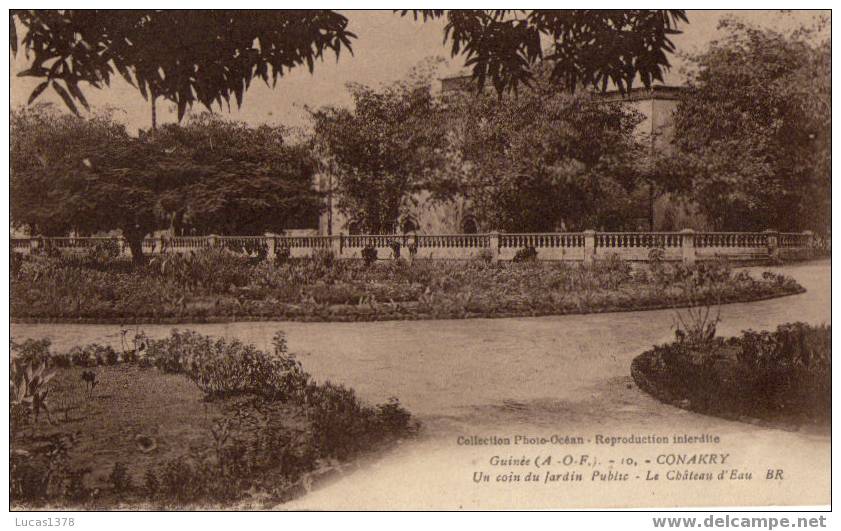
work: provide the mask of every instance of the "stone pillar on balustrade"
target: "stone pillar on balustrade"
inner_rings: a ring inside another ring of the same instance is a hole
[[[130,247],[125,237],[120,236],[116,238],[118,246],[120,250],[120,256],[125,257],[131,257],[131,252]]]
[[[696,261],[695,232],[693,229],[684,229],[680,231],[681,239],[682,261],[687,264],[691,264]]]
[[[805,237],[805,244],[806,250],[805,252],[807,257],[811,258],[815,256],[816,252],[816,244],[813,232],[809,230],[805,230],[803,233]]]
[[[492,231],[488,233],[489,240],[488,247],[491,253],[491,257],[493,262],[498,262],[500,255],[500,235],[499,231]]]
[[[268,261],[274,261],[276,257],[277,239],[275,235],[265,235],[266,251],[267,249],[266,255]]]
[[[583,262],[586,264],[591,264],[595,261],[596,247],[596,230],[583,230],[584,238],[584,251]]]
[[[766,241],[768,256],[769,260],[774,261],[778,260],[780,258],[779,237],[779,231],[771,229],[768,229],[762,232],[766,237]]]
[[[32,255],[36,254],[43,249],[43,236],[39,235],[35,237],[30,239],[29,244],[29,254]]]
[[[329,236],[331,249],[333,254],[336,259],[342,258],[343,246],[343,237],[342,232],[338,234]]]
[[[214,234],[207,235],[208,247],[213,248],[218,247],[220,243],[218,236]]]

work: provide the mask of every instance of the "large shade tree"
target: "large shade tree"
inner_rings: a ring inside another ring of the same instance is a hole
[[[830,180],[831,110],[830,41],[812,28],[802,28],[787,35],[731,20],[721,22],[727,36],[693,58],[696,69],[688,91],[675,114],[675,152],[658,161],[656,175],[663,186],[693,200],[718,230],[760,230],[768,228],[790,231],[809,229],[823,233],[828,229],[831,205]]]
[[[350,51],[353,34],[344,15],[326,10],[12,10],[10,17],[10,48],[16,53],[20,42],[28,57],[28,67],[18,74],[43,79],[30,96],[30,102],[49,87],[56,92],[74,112],[78,102],[87,108],[82,83],[97,87],[108,86],[115,75],[120,75],[154,103],[158,96],[177,105],[179,120],[196,100],[205,106],[229,104],[232,96],[239,105],[254,78],[273,83],[291,69],[303,65],[313,72],[315,62],[331,51],[338,57],[342,49]],[[625,91],[637,80],[648,86],[661,78],[669,64],[667,54],[675,51],[670,37],[678,32],[679,23],[688,21],[683,10],[413,10],[401,14],[425,20],[445,18],[444,41],[450,43],[453,57],[462,55],[480,89],[488,81],[500,93],[531,82],[535,65],[552,62],[551,79],[570,87],[586,83],[603,89],[612,84]],[[18,39],[18,24],[23,33]]]
[[[312,187],[313,162],[304,148],[283,145],[282,132],[268,127],[254,129],[202,115],[183,127],[174,124],[138,138],[131,137],[106,113],[85,118],[58,112],[44,105],[16,110],[12,114],[11,185],[12,224],[29,228],[32,233],[45,235],[88,234],[119,229],[129,245],[134,258],[141,261],[143,238],[158,229],[187,226],[201,233],[261,234],[312,221],[322,203]]]
[[[642,149],[634,135],[634,129],[641,119],[639,114],[620,104],[597,101],[587,94],[571,94],[549,83],[522,93],[516,98],[504,98],[502,104],[493,96],[471,97],[462,93],[447,97],[448,162],[432,181],[436,196],[445,199],[459,196],[467,198],[482,226],[508,231],[523,232],[602,227],[616,230],[628,226],[638,214],[639,206],[634,194],[640,183],[641,170],[639,162]]]
[[[142,253],[142,238],[163,223],[158,198],[163,191],[178,185],[178,176],[148,170],[159,165],[166,155],[129,136],[123,126],[114,121],[109,113],[101,113],[87,119],[58,112],[48,106],[37,106],[13,111],[11,118],[11,216],[13,226],[26,227],[34,234],[63,236],[71,232],[83,235],[99,231],[120,230],[129,242],[133,254],[138,260]]]
[[[381,89],[358,85],[348,86],[354,102],[351,109],[329,106],[312,111],[313,141],[325,164],[325,169],[335,177],[336,205],[351,217],[363,216],[365,230],[375,233],[390,232],[415,193],[423,189],[432,172],[442,164],[442,156],[447,141],[442,132],[442,104],[432,93],[430,84],[423,74]]]
[[[161,198],[162,207],[171,214],[175,233],[258,235],[268,232],[282,232],[289,228],[311,227],[317,223],[317,216],[323,206],[323,198],[314,188],[315,161],[306,145],[287,144],[284,140],[285,128],[263,125],[255,128],[240,122],[228,121],[207,112],[190,118],[183,126],[168,124],[147,137],[147,141],[153,143],[158,150],[168,154],[167,163],[183,174],[192,176],[181,186],[167,191]]]

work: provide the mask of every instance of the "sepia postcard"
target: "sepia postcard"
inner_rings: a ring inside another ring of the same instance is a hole
[[[238,511],[628,509],[831,506],[831,12],[815,10],[305,10],[10,9],[9,205],[9,510],[15,511]],[[802,513],[796,527],[821,527],[826,517]]]

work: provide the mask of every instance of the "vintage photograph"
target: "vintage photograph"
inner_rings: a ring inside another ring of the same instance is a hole
[[[9,9],[9,503],[11,511],[114,511],[483,510],[829,506],[831,502],[831,12],[813,10],[191,10]]]

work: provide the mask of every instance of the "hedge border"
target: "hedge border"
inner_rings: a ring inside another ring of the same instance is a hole
[[[194,324],[218,324],[244,322],[366,322],[483,319],[518,318],[634,312],[687,308],[689,304],[667,303],[639,304],[623,307],[609,306],[593,308],[582,311],[562,312],[537,310],[527,311],[509,311],[490,313],[471,312],[463,315],[436,316],[428,313],[377,314],[373,315],[364,313],[341,315],[332,315],[330,319],[320,315],[291,315],[286,314],[266,315],[198,315],[181,317],[173,316],[156,317],[152,316],[100,317],[23,317],[11,315],[10,320],[11,324],[104,324],[108,325],[177,324],[183,325]],[[806,293],[806,289],[800,286],[796,290],[761,295],[754,297],[736,297],[722,301],[722,305],[764,301]]]

